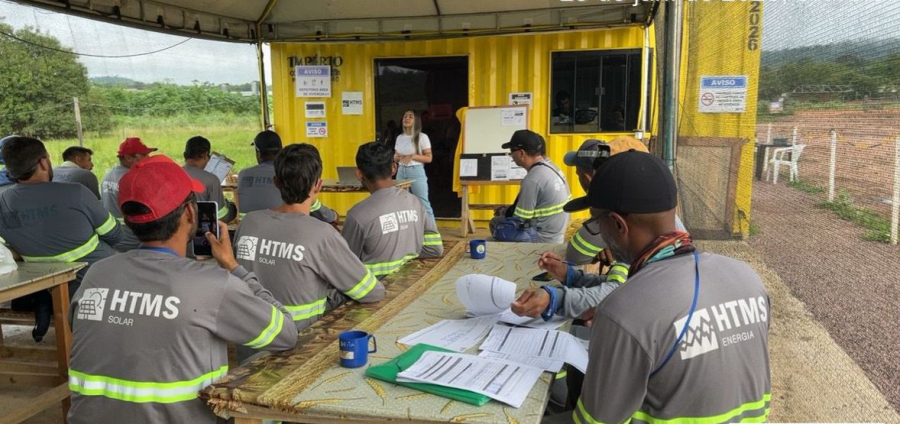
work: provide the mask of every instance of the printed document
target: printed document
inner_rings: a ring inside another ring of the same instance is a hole
[[[542,373],[542,369],[506,360],[480,357],[464,354],[444,353],[429,351],[423,354],[418,361],[398,375],[397,381],[429,383],[466,390],[482,394],[514,407],[519,408]]]
[[[478,177],[478,159],[460,159],[460,177]]]
[[[548,321],[544,321],[540,316],[535,318],[518,316],[509,309],[508,309],[500,314],[499,322],[520,326],[533,328],[553,330],[558,328],[564,324],[567,320],[564,318],[559,316],[555,316]]]
[[[424,343],[460,352],[464,351],[478,344],[492,328],[499,318],[495,315],[460,320],[443,320],[429,327],[402,338],[398,342],[408,346]]]
[[[235,163],[234,161],[216,152],[212,152],[210,159],[204,170],[213,174],[219,178],[220,182],[224,182],[226,177],[233,167]]]
[[[574,366],[582,372],[586,370],[589,358],[587,349],[573,336],[567,333],[556,330],[549,330],[526,328],[516,328],[499,325],[495,325],[488,337],[481,345],[479,349],[495,352],[531,356],[561,360]]]
[[[473,316],[480,316],[498,314],[509,309],[510,305],[516,298],[516,284],[497,277],[480,274],[471,274],[459,278],[456,282],[456,290],[459,300]]]
[[[486,351],[481,351],[478,356],[480,357],[496,359],[500,359],[527,365],[542,369],[549,372],[557,373],[562,369],[564,362],[560,360],[514,354],[508,354]]]

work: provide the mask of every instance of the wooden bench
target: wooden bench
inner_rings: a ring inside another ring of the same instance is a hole
[[[33,326],[34,320],[34,314],[30,312],[17,312],[10,309],[0,308],[0,346],[4,345],[3,341],[2,326],[5,325]]]
[[[53,387],[59,385],[59,374],[57,360],[57,353],[55,348],[42,348],[38,346],[30,347],[21,347],[5,346],[2,334],[3,325],[12,325],[23,326],[31,328],[34,324],[34,314],[30,312],[19,312],[8,309],[0,309],[0,360],[0,386],[18,385],[48,387]]]

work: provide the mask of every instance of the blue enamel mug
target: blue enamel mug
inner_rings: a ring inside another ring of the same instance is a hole
[[[342,367],[351,368],[359,368],[367,364],[368,353],[375,353],[377,350],[377,344],[374,336],[362,331],[354,331],[343,331],[339,336],[340,362]],[[371,340],[373,345],[372,350],[369,350],[369,340]]]
[[[471,258],[476,259],[484,259],[486,255],[486,240],[482,239],[474,239],[469,242],[470,246],[470,250]]]

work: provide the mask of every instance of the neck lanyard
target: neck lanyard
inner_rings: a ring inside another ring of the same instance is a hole
[[[156,247],[144,246],[142,245],[138,248],[141,250],[148,250],[153,251],[170,254],[177,257],[181,257],[176,252],[171,249],[163,247]]]
[[[649,378],[651,378],[664,367],[674,354],[679,346],[689,327],[694,311],[695,311],[698,298],[700,285],[699,264],[699,257],[696,249],[693,253],[695,264],[695,281],[693,298],[689,313],[683,327],[674,344],[662,362],[655,370],[650,373]]]

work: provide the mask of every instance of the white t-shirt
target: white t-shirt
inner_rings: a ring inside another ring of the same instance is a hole
[[[412,137],[404,134],[399,134],[396,140],[395,147],[396,152],[402,155],[410,155],[414,153],[414,149],[412,139]],[[422,154],[423,151],[427,149],[431,149],[431,145],[430,140],[426,134],[420,132],[418,143],[419,148],[417,154]],[[423,163],[413,160],[407,165],[403,165],[401,162],[401,166],[410,166],[423,165]]]

